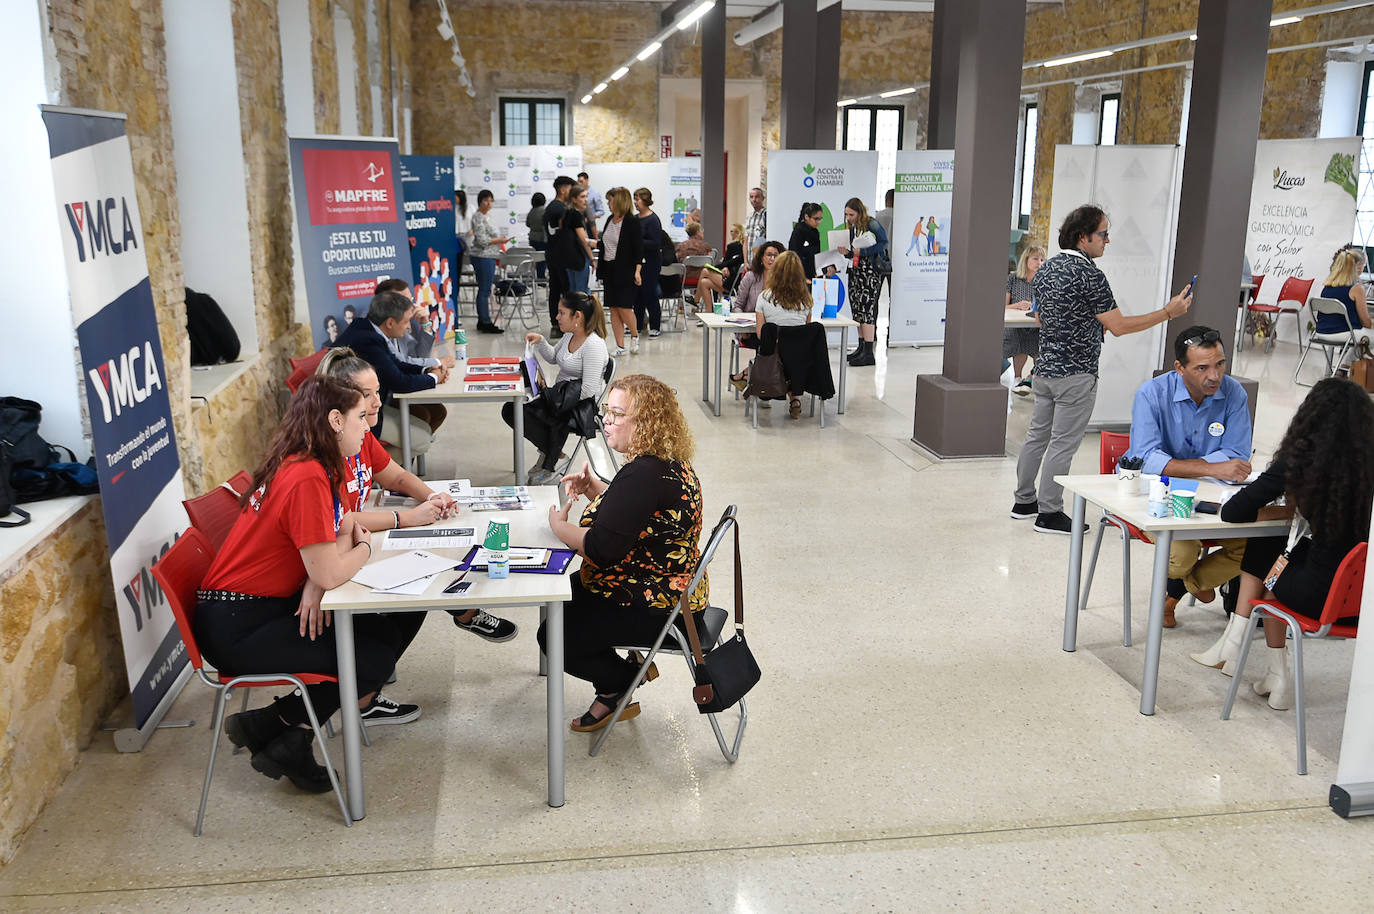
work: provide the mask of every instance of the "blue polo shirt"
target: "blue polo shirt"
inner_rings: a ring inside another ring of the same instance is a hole
[[[1132,412],[1130,456],[1144,459],[1142,473],[1161,474],[1170,459],[1202,459],[1214,463],[1235,459],[1249,460],[1252,455],[1252,431],[1248,410],[1248,399],[1242,386],[1230,375],[1225,375],[1216,394],[1205,398],[1200,405],[1195,405],[1178,371],[1171,371],[1144,383],[1135,395]]]

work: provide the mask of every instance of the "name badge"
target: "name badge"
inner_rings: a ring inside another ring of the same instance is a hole
[[[1214,422],[1209,425],[1208,430],[1209,435],[1213,437],[1221,437],[1225,431],[1225,426],[1220,422]]]

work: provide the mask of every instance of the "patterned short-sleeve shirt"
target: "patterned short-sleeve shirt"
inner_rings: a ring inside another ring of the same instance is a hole
[[[1097,316],[1118,308],[1105,275],[1086,254],[1063,251],[1044,263],[1037,272],[1032,283],[1040,322],[1040,353],[1035,370],[1040,377],[1061,378],[1081,374],[1097,375],[1105,330]]]

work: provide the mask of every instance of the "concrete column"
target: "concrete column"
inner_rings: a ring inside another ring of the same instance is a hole
[[[1168,323],[1163,368],[1173,366],[1172,339],[1184,327],[1200,324],[1218,328],[1230,348],[1237,314],[1238,285],[1245,241],[1265,79],[1272,0],[1200,0],[1192,86],[1171,291],[1179,290],[1195,273],[1199,277],[1190,313]]]
[[[948,149],[954,146],[956,123],[960,31],[959,26],[962,4],[959,0],[935,0],[934,13],[929,104],[927,149]]]
[[[701,19],[701,72],[702,166],[701,203],[703,223],[707,236],[723,252],[728,236],[725,226],[725,204],[726,182],[724,154],[725,114],[725,54],[726,48],[725,3],[718,3]],[[737,163],[735,167],[743,167],[743,163]]]
[[[816,13],[816,33],[818,37],[813,54],[813,81],[814,103],[812,149],[836,149],[836,126],[841,44],[839,40],[842,8],[841,3],[836,3]]]
[[[815,149],[816,82],[815,78],[818,24],[815,0],[782,0],[784,13],[783,24],[783,56],[781,72],[781,133],[782,147],[788,149]]]
[[[950,256],[943,374],[918,376],[913,441],[943,457],[1002,455],[1005,451],[1006,392],[998,382],[1003,318],[997,308],[1005,293],[1005,254],[1000,241],[1007,233],[1006,204],[1012,198],[1018,109],[1024,48],[1025,0],[966,0],[960,7],[953,207],[949,237]]]

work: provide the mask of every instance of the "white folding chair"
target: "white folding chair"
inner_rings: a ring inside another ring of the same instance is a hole
[[[1309,301],[1309,306],[1313,313],[1313,319],[1303,351],[1294,373],[1294,383],[1304,386],[1314,386],[1298,380],[1299,373],[1313,344],[1321,346],[1326,360],[1327,370],[1325,377],[1333,376],[1343,362],[1347,352],[1353,352],[1359,346],[1359,340],[1351,323],[1345,305],[1338,300],[1314,296]],[[1339,318],[1346,328],[1344,332],[1320,333],[1316,330],[1317,322],[1323,314]],[[1339,356],[1333,359],[1332,352],[1339,348]]]
[[[675,296],[665,297],[660,294],[660,307],[667,300],[668,306],[667,321],[661,321],[663,331],[671,332],[681,332],[686,330],[685,305],[685,284],[681,281],[685,279],[685,267],[682,263],[666,264],[661,268],[660,279],[667,277],[679,277],[679,293]]]

